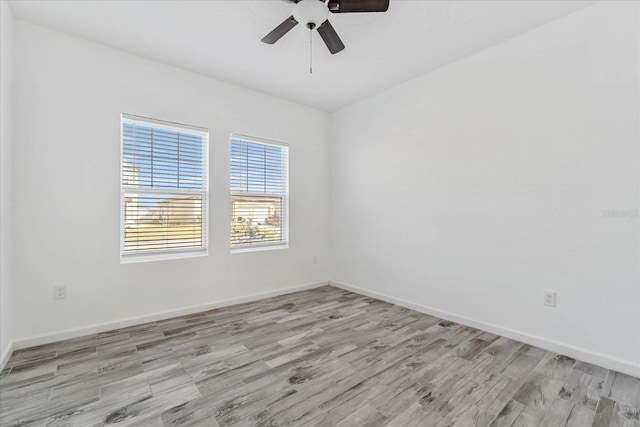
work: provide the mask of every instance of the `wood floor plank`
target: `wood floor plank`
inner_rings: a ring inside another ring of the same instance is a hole
[[[515,421],[526,407],[520,403],[511,399],[502,409],[495,419],[489,426],[493,427],[512,426]]]
[[[620,373],[614,373],[610,391],[607,397],[616,401],[632,407],[640,407],[640,379],[636,378]]]
[[[563,387],[563,383],[558,380],[552,379],[538,373],[533,373],[516,393],[513,399],[524,405],[538,409],[543,410],[547,409],[553,401],[559,394]]]
[[[640,427],[640,380],[520,342],[329,286],[258,301],[109,331],[14,352],[0,376],[0,425],[46,426],[207,426],[216,427],[267,426],[519,426]]]
[[[386,417],[379,413],[373,406],[366,404],[357,410],[337,424],[335,425],[338,427],[363,426],[368,426],[373,427],[385,425],[387,420]]]

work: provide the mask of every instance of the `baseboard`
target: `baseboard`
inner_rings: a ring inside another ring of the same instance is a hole
[[[329,281],[321,281],[245,296],[193,306],[124,319],[54,332],[14,340],[12,344],[14,349],[22,349],[34,346],[52,343],[59,341],[113,330],[136,325],[200,312],[254,301],[258,300],[292,293],[329,285]]]
[[[596,352],[524,332],[480,321],[452,313],[439,310],[432,307],[421,305],[373,291],[339,282],[329,281],[331,286],[357,293],[440,318],[499,335],[531,345],[568,356],[572,358],[613,370],[629,375],[640,378],[640,365],[627,360],[620,359]]]
[[[2,371],[6,365],[13,352],[14,348],[14,341],[10,341],[7,347],[2,353],[0,356],[0,371]]]

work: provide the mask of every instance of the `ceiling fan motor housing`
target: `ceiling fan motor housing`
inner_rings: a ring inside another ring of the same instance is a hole
[[[314,0],[302,0],[296,4],[293,13],[294,18],[298,22],[304,24],[311,29],[316,28],[326,21],[328,16],[329,11],[326,5],[322,1]]]

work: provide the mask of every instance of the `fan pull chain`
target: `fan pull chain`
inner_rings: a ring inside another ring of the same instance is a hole
[[[309,71],[310,69],[310,75],[312,75],[312,34],[313,32],[311,28],[309,32],[310,36],[310,55],[309,59],[310,65]]]

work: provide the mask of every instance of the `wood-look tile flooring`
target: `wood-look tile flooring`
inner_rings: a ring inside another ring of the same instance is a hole
[[[335,288],[327,287],[93,335],[15,352],[0,377],[0,422],[3,426],[24,425],[92,426],[109,424],[148,426],[447,426],[640,426],[640,380],[505,338]]]

